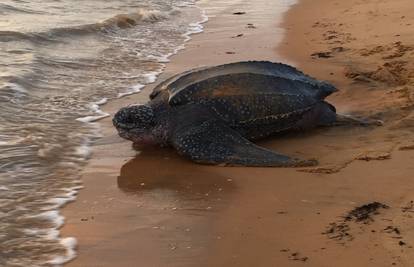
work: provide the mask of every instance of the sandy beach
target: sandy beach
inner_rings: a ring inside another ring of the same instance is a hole
[[[377,0],[359,1],[302,0],[291,8],[282,19],[275,16],[287,9],[288,3],[273,5],[263,0],[243,1],[200,1],[199,6],[206,10],[209,19],[203,33],[193,36],[184,49],[174,56],[156,83],[175,73],[196,67],[250,59],[280,61],[294,65],[314,77],[333,83],[340,91],[327,99],[342,113],[382,120],[385,124],[380,127],[347,127],[320,128],[304,133],[294,133],[259,142],[264,146],[294,157],[319,159],[320,166],[305,168],[230,168],[198,165],[178,156],[172,149],[148,148],[136,154],[129,143],[117,137],[109,118],[101,121],[104,137],[95,145],[92,157],[82,176],[84,186],[77,199],[62,210],[67,222],[61,232],[63,236],[73,236],[78,240],[77,257],[66,266],[328,266],[412,266],[414,261],[413,195],[414,125],[414,36],[412,32],[414,6],[410,0],[381,1]],[[108,103],[102,108],[112,114],[126,104],[146,102],[153,86],[147,86],[141,93]],[[238,16],[234,12],[247,12]]]

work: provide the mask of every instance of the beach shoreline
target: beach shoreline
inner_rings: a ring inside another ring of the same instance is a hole
[[[286,34],[283,40],[278,39],[283,32],[266,1],[223,3],[222,9],[213,3],[201,2],[210,17],[203,34],[193,36],[185,49],[172,58],[159,80],[187,68],[249,59],[279,61],[293,64],[314,77],[331,82],[341,90],[327,99],[337,107],[339,113],[365,116],[385,121],[383,127],[342,127],[316,130],[305,133],[296,133],[273,140],[262,141],[262,145],[283,153],[303,158],[319,158],[320,167],[298,169],[260,168],[227,168],[197,165],[179,157],[170,149],[144,149],[137,158],[129,143],[116,138],[109,119],[102,120],[102,129],[105,137],[94,148],[94,153],[82,177],[85,186],[76,201],[65,208],[66,225],[62,229],[62,236],[75,236],[78,240],[78,257],[66,266],[296,266],[303,263],[309,266],[409,266],[413,256],[410,246],[414,243],[414,232],[409,225],[411,219],[409,215],[414,170],[410,165],[414,157],[410,132],[414,124],[411,112],[413,88],[412,62],[414,41],[407,24],[414,22],[409,1],[399,0],[389,3],[374,1],[363,3],[354,0],[346,2],[302,0],[288,11],[282,24]],[[381,209],[366,224],[355,221],[341,221],[341,217],[354,208],[374,202],[384,203],[388,208]],[[151,91],[150,86],[139,94],[109,103],[103,108],[112,115],[121,106],[134,102],[144,103]],[[233,15],[234,12],[247,12],[241,15]]]
[[[78,241],[78,257],[67,266],[130,266],[140,258],[145,258],[141,261],[142,266],[163,266],[168,261],[175,260],[182,254],[186,262],[177,261],[167,266],[200,265],[208,260],[207,248],[215,239],[209,225],[216,215],[210,211],[212,205],[216,210],[226,202],[226,197],[220,197],[221,191],[228,188],[232,190],[234,186],[213,167],[196,165],[178,156],[172,150],[155,148],[151,151],[141,151],[143,161],[137,162],[130,143],[117,137],[109,117],[100,121],[104,138],[93,146],[93,155],[82,176],[84,187],[76,201],[62,211],[67,221],[62,230],[62,236],[75,236]],[[154,85],[173,74],[197,67],[244,60],[264,60],[279,61],[274,45],[282,40],[283,30],[277,26],[283,18],[277,15],[287,10],[289,1],[271,8],[266,8],[266,0],[252,4],[247,1],[227,1],[215,2],[199,1],[198,5],[209,15],[209,21],[205,24],[203,33],[191,36],[191,40],[185,45],[185,49],[172,56],[155,84],[147,85],[140,93],[109,102],[101,107],[105,112],[113,114],[121,107],[133,103],[145,103]],[[172,203],[164,202],[152,198],[150,191],[165,190],[175,192],[187,191],[190,186],[197,192],[189,194],[190,198],[200,195],[207,199],[193,202],[187,199],[186,194],[172,198],[166,197]],[[195,218],[187,213],[186,208],[180,207],[177,202],[191,206],[201,219]],[[119,240],[125,231],[140,234],[126,242]],[[134,225],[133,221],[124,218],[129,216],[135,217],[139,226]],[[103,252],[109,249],[114,250],[112,257]],[[179,228],[181,223],[187,226],[179,231],[170,228]],[[184,248],[181,242],[186,243],[186,251],[178,252]],[[164,235],[170,240],[166,243],[162,242]],[[128,230],[113,230],[115,226]],[[211,197],[220,190],[214,201]],[[143,177],[134,177],[135,172],[141,175]],[[196,177],[203,180],[191,182]],[[237,16],[236,12],[247,12]],[[181,215],[180,209],[186,211]],[[246,52],[253,47],[254,51]],[[107,259],[101,261],[102,256]],[[136,250],[140,251],[137,256]]]

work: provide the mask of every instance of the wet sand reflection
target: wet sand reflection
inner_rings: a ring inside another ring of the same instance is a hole
[[[200,263],[202,267],[202,262],[206,262],[211,246],[217,238],[215,231],[215,223],[217,219],[227,208],[231,197],[237,188],[233,180],[220,173],[220,168],[196,164],[181,157],[173,149],[157,148],[152,147],[147,149],[143,149],[140,154],[123,165],[117,180],[118,187],[129,202],[141,203],[134,211],[130,211],[130,215],[135,217],[134,221],[144,226],[145,231],[129,232],[130,235],[139,235],[141,241],[138,245],[146,244],[145,250],[146,266],[159,266],[155,264],[174,266],[195,266],[194,263]]]
[[[216,171],[218,167],[200,165],[189,161],[179,156],[174,150],[162,148],[154,149],[153,147],[143,151],[133,159],[129,161],[121,168],[118,180],[118,187],[124,192],[129,194],[133,193],[143,194],[151,192],[154,194],[161,194],[166,193],[173,194],[178,198],[182,200],[194,200],[207,199],[222,196],[236,189],[234,183],[229,179],[223,176]]]

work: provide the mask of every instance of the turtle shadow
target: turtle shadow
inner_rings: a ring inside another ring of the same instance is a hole
[[[222,197],[226,194],[235,190],[237,186],[217,170],[221,167],[208,166],[196,164],[178,155],[175,150],[168,148],[164,148],[144,147],[136,157],[130,160],[121,167],[120,174],[117,179],[117,184],[120,190],[127,194],[166,193],[164,194],[173,193],[178,197],[182,199],[192,199],[206,196],[213,197],[218,194]]]

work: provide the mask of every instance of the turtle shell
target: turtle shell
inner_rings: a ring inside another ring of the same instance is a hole
[[[323,81],[319,81],[288,65],[280,63],[274,63],[267,61],[248,61],[227,64],[211,67],[204,67],[184,72],[176,75],[168,79],[161,83],[155,88],[150,97],[152,99],[156,97],[160,92],[168,92],[169,105],[182,105],[191,102],[204,101],[207,99],[215,99],[227,96],[278,95],[280,96],[285,95],[310,97],[316,101],[323,99],[327,96],[336,91],[335,87],[328,83]]]

